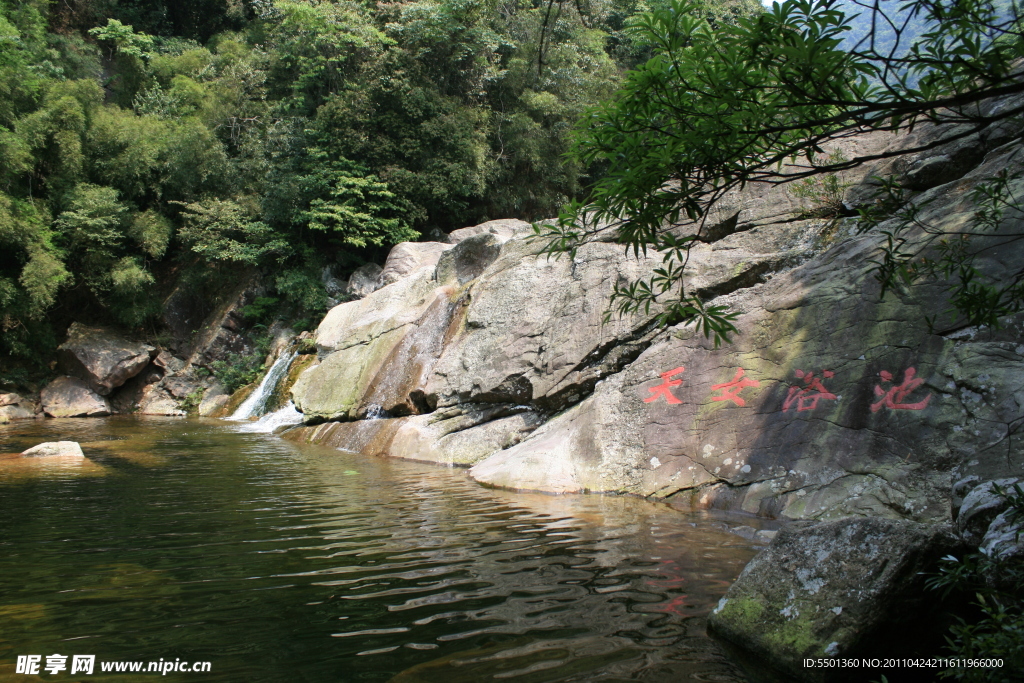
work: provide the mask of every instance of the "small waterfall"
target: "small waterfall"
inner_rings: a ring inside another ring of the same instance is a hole
[[[293,350],[287,353],[283,353],[275,362],[263,378],[260,384],[253,392],[236,410],[228,419],[235,420],[245,420],[263,415],[266,409],[266,405],[281,379],[285,376],[291,363],[297,355],[297,351]]]
[[[239,427],[238,431],[244,432],[265,433],[275,433],[279,428],[296,425],[302,422],[304,415],[296,409],[292,401],[289,400],[286,405],[271,413],[266,414],[254,422],[249,423]]]
[[[364,420],[373,420],[384,419],[390,417],[388,413],[382,406],[375,404],[369,404],[366,413]]]

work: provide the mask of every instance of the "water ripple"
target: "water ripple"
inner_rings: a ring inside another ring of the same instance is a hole
[[[0,452],[18,452],[43,440],[77,439],[98,467],[87,474],[74,471],[0,473],[0,508],[8,512],[0,523],[0,679],[19,654],[96,654],[99,660],[183,659],[212,662],[211,681],[390,681],[394,683],[505,681],[742,681],[741,674],[703,633],[703,618],[754,551],[744,541],[664,506],[627,498],[524,495],[481,489],[467,480],[464,472],[293,445],[268,435],[242,433],[214,421],[112,418],[37,422],[0,427]]]

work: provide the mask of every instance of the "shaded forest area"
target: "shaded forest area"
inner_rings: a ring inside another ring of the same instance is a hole
[[[17,384],[44,371],[71,321],[118,325],[140,336],[160,339],[162,302],[175,286],[208,298],[246,273],[262,271],[273,301],[263,307],[310,325],[329,305],[321,277],[326,267],[340,274],[385,254],[388,246],[403,240],[436,238],[451,230],[498,217],[536,219],[555,214],[561,204],[580,195],[602,169],[568,159],[572,127],[588,108],[613,95],[625,70],[651,57],[650,46],[630,40],[626,20],[650,7],[640,0],[609,0],[589,3],[477,0],[360,3],[299,0],[0,0],[0,380]],[[724,17],[757,11],[759,4],[744,2],[709,5],[708,13]]]

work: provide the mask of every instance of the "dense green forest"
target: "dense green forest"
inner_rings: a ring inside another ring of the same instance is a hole
[[[586,3],[480,0],[421,0],[410,2],[327,2],[304,0],[0,0],[0,362],[5,376],[44,366],[71,320],[114,324],[150,336],[160,333],[161,302],[175,285],[203,292],[259,268],[277,300],[295,316],[312,320],[328,305],[320,274],[328,265],[341,274],[402,240],[435,238],[450,230],[497,217],[543,218],[580,193],[602,169],[567,159],[572,127],[586,109],[613,95],[626,69],[649,58],[651,47],[629,39],[627,19],[649,7],[640,0],[610,0]],[[722,17],[757,11],[754,2],[715,3],[707,12]]]

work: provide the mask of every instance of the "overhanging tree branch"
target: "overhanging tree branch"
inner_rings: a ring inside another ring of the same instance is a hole
[[[985,101],[1024,94],[1020,61],[1024,56],[1024,41],[1017,12],[991,0],[788,0],[759,15],[712,27],[691,0],[671,0],[667,6],[636,19],[631,28],[661,50],[654,58],[629,74],[618,98],[590,113],[579,126],[575,153],[582,161],[607,163],[607,175],[594,186],[587,201],[568,206],[556,225],[537,229],[550,238],[550,252],[569,251],[596,232],[615,228],[619,242],[635,254],[661,250],[667,266],[643,285],[616,290],[619,312],[648,308],[666,294],[664,321],[693,320],[718,339],[726,339],[732,325],[686,290],[685,255],[694,242],[673,243],[669,230],[683,215],[703,225],[710,211],[728,191],[754,181],[778,184],[844,170],[900,155],[924,152],[971,136],[994,124],[1024,114],[1024,104],[991,110],[981,106]],[[911,131],[923,121],[944,130],[933,140],[906,148],[818,163],[827,144],[872,130]]]

